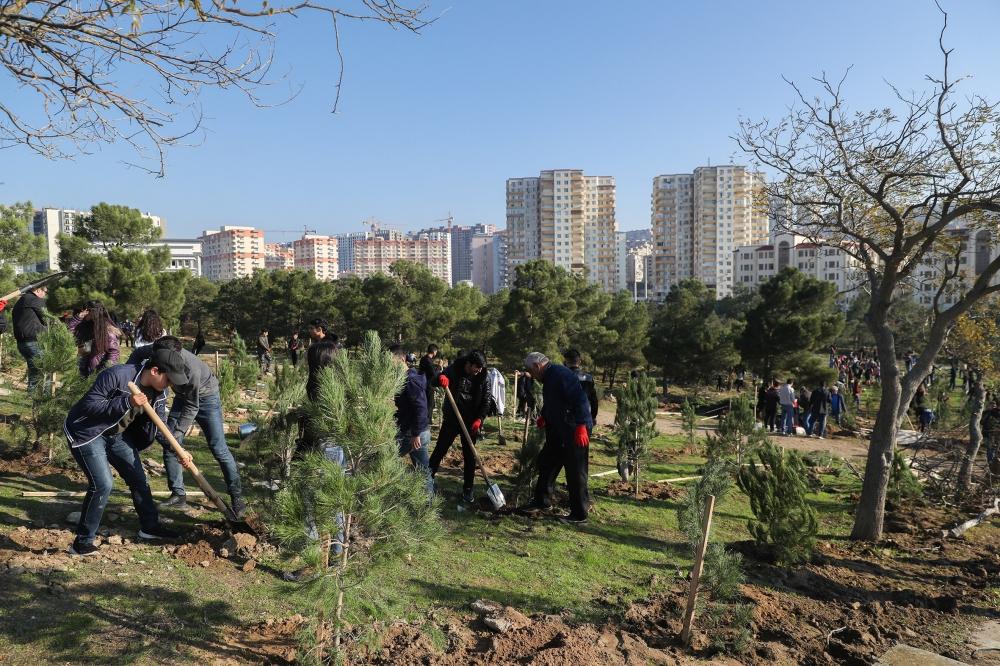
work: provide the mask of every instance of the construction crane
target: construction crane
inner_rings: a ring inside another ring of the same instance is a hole
[[[448,233],[451,233],[453,224],[453,216],[450,210],[447,217],[435,220],[435,222],[447,222]]]
[[[279,229],[267,229],[261,230],[267,233],[280,233],[278,234],[302,233],[303,235],[314,234],[319,233],[314,229],[312,229],[304,225],[301,230],[297,229],[293,230]]]

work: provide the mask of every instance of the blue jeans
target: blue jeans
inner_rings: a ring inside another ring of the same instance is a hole
[[[786,434],[793,434],[795,430],[795,408],[790,405],[782,405],[782,432]]]
[[[35,364],[35,359],[41,355],[40,349],[37,341],[23,341],[17,343],[17,349],[26,362],[28,371],[27,378],[27,386],[29,392],[33,391],[38,382],[42,378],[42,373]]]
[[[810,424],[812,432],[820,437],[824,437],[827,418],[827,414],[813,414],[811,418]]]
[[[426,477],[428,492],[433,495],[434,489],[434,482],[430,472],[428,447],[431,441],[431,433],[429,428],[420,434],[420,443],[421,445],[419,449],[413,449],[411,444],[412,436],[400,433],[397,437],[397,442],[399,446],[399,456],[409,455],[415,469]]]
[[[805,431],[807,436],[808,435],[812,434],[813,419],[813,415],[807,411],[803,411],[801,415],[801,424]]]
[[[76,531],[76,542],[83,544],[93,543],[113,486],[113,479],[110,467],[114,468],[125,481],[131,492],[132,500],[140,521],[140,527],[144,530],[155,528],[159,522],[157,509],[151,493],[138,451],[124,442],[119,434],[112,437],[100,436],[86,445],[71,448],[71,454],[83,471],[88,481],[88,485]]]
[[[208,446],[221,468],[229,494],[234,501],[242,496],[241,481],[237,464],[226,442],[220,397],[216,394],[200,398],[199,407],[195,420],[205,436]],[[176,455],[168,445],[164,445],[164,461],[170,490],[174,493],[182,496],[186,494],[184,485],[183,470]],[[179,396],[174,399],[167,421],[168,428],[174,431],[185,403],[184,399]],[[184,432],[175,436],[179,443],[183,443]]]

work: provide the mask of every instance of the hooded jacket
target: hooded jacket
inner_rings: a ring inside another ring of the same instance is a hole
[[[127,382],[139,383],[139,378],[148,363],[144,362],[139,366],[124,364],[111,367],[98,374],[94,383],[81,399],[71,407],[64,423],[64,432],[71,447],[75,448],[89,443],[106,432],[117,428],[119,424],[133,409],[130,400],[131,393]],[[140,450],[146,448],[154,441],[158,430],[141,409],[122,433],[123,438],[128,445]],[[160,419],[165,419],[166,391],[153,394],[147,391],[147,396]]]
[[[449,379],[449,388],[455,400],[464,421],[468,424],[476,420],[485,420],[488,414],[490,403],[490,393],[485,370],[477,375],[467,375],[464,370],[467,358],[463,356],[457,359],[441,373]],[[447,401],[443,409],[444,420],[454,424],[458,424],[455,415],[450,405]]]
[[[47,312],[44,300],[30,291],[23,294],[14,305],[12,313],[14,336],[17,342],[27,342],[36,341],[39,334],[46,329],[44,316]]]

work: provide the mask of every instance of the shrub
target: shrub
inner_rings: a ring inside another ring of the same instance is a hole
[[[748,529],[758,543],[771,549],[777,561],[786,565],[808,560],[814,548],[818,524],[815,510],[805,501],[808,488],[806,467],[800,455],[794,451],[785,451],[768,441],[755,453],[760,463],[741,468],[737,476],[738,487],[748,496],[755,519],[748,521]]]
[[[649,444],[656,435],[655,418],[658,405],[656,384],[653,379],[645,375],[640,375],[615,392],[617,404],[615,423],[617,443],[612,450],[616,453],[619,472],[626,482],[629,474],[634,475],[636,495],[639,489],[640,463],[647,458]]]

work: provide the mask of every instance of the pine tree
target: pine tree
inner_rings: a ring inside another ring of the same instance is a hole
[[[316,399],[308,407],[309,425],[326,448],[332,442],[343,452],[344,466],[326,456],[322,450],[308,454],[293,464],[289,483],[277,497],[277,520],[273,530],[285,549],[302,557],[315,573],[303,581],[303,591],[316,610],[315,630],[307,661],[325,663],[331,640],[326,628],[329,621],[333,625],[332,658],[340,661],[345,590],[350,589],[357,598],[373,593],[367,585],[373,564],[411,551],[440,530],[436,500],[428,498],[426,480],[409,468],[397,454],[394,396],[404,381],[404,371],[382,346],[375,332],[368,333],[357,355],[337,354],[332,365],[321,373]]]
[[[686,397],[681,407],[681,416],[682,426],[687,442],[687,446],[691,451],[695,451],[696,443],[697,415],[694,405]]]
[[[259,365],[256,360],[249,352],[245,341],[238,333],[234,333],[232,337],[230,354],[227,360],[232,363],[235,379],[238,387],[247,390],[252,389],[256,387],[259,371]]]
[[[658,406],[655,380],[645,375],[640,375],[616,391],[616,408],[615,429],[617,436],[617,446],[615,450],[620,475],[628,482],[628,475],[634,475],[635,494],[638,495],[640,484],[640,463],[645,460],[648,454],[648,446],[657,433],[655,425],[656,410]]]
[[[784,451],[770,441],[756,451],[759,463],[741,468],[737,476],[737,482],[741,490],[748,496],[755,519],[748,521],[748,529],[758,543],[770,548],[778,562],[792,564],[808,560],[814,548],[818,526],[816,512],[806,501],[808,486],[806,466],[800,454],[795,451]]]
[[[63,444],[63,424],[67,411],[83,396],[95,377],[84,378],[79,372],[76,342],[72,333],[54,317],[49,317],[47,329],[37,336],[40,353],[35,362],[44,379],[35,386],[32,396],[33,400],[32,419],[37,444],[45,440],[48,450],[49,462],[57,462],[68,450]]]
[[[269,398],[267,412],[257,419],[258,429],[250,440],[250,451],[268,482],[275,478],[274,471],[275,464],[279,468],[281,477],[287,479],[291,472],[291,464],[292,456],[301,433],[299,406],[305,398],[305,365],[295,366],[283,364],[275,366],[274,376],[269,380]]]
[[[706,446],[708,458],[733,457],[739,466],[749,454],[768,440],[763,430],[756,427],[755,415],[749,394],[744,393],[731,400],[729,412],[720,417],[717,434],[708,436]]]
[[[701,581],[702,597],[699,624],[712,638],[713,646],[722,651],[742,654],[748,650],[751,637],[752,606],[741,602],[739,587],[746,581],[742,569],[742,555],[728,551],[721,543],[711,542],[706,551]],[[677,520],[693,559],[700,544],[704,527],[703,520],[704,509],[708,496],[715,496],[717,506],[724,500],[732,485],[734,464],[729,460],[718,458],[708,460],[702,469],[702,476],[697,483],[690,487],[686,499],[677,509]]]

